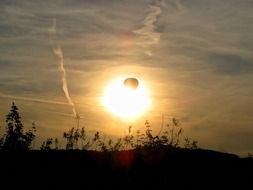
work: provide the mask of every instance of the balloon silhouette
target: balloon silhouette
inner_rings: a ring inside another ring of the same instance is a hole
[[[138,87],[139,83],[137,79],[135,78],[128,78],[124,80],[124,83],[125,87],[126,87],[130,88],[134,90]]]

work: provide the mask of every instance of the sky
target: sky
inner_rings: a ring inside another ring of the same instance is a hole
[[[185,135],[199,142],[200,147],[243,155],[253,151],[253,35],[253,4],[252,0],[137,0],[71,0],[42,1],[22,0],[0,0],[0,123],[3,131],[5,118],[14,100],[20,110],[24,124],[28,129],[33,121],[37,124],[38,137],[37,144],[49,137],[62,137],[62,133],[75,125],[73,110],[81,116],[80,125],[85,127],[91,133],[98,130],[109,136],[120,136],[125,134],[129,125],[133,125],[134,130],[143,129],[145,120],[149,120],[154,133],[160,130],[163,117],[166,124],[173,117],[178,118]],[[105,87],[112,81],[121,76],[134,76],[144,83],[149,89],[152,104],[147,112],[135,120],[127,121],[117,117],[107,111],[101,102]],[[65,71],[65,83],[68,95],[63,90],[62,77]],[[64,71],[58,66],[62,64]]]

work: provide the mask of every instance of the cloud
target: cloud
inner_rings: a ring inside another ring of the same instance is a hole
[[[151,4],[150,2],[148,12],[147,14],[143,21],[142,25],[144,25],[142,27],[138,29],[133,31],[137,36],[137,40],[136,45],[137,45],[145,49],[149,49],[151,45],[156,44],[159,42],[161,35],[161,33],[157,32],[156,33],[156,28],[155,24],[157,21],[158,17],[162,12],[162,7],[161,9],[162,3],[162,1],[157,0],[155,1],[151,1]],[[152,56],[152,54],[150,50],[146,50],[145,52],[148,56]]]
[[[68,102],[70,106],[71,104],[74,116],[74,117],[78,118],[79,117],[77,113],[75,104],[73,103],[72,98],[71,98],[69,93],[67,79],[66,75],[66,71],[64,67],[64,58],[62,48],[59,46],[55,46],[52,41],[51,42],[53,46],[53,51],[55,55],[56,55],[59,60],[59,69],[62,75],[61,74],[62,84],[62,88],[66,98],[68,101]],[[49,28],[49,32],[50,38],[51,40],[51,36],[55,37],[54,36],[56,33],[56,19],[54,19],[53,22],[53,24],[51,28]]]
[[[253,61],[248,60],[238,55],[234,54],[228,54],[214,53],[216,54],[211,54],[205,59],[210,65],[214,72],[221,74],[235,75],[251,73],[253,72]]]
[[[34,98],[25,97],[19,96],[8,95],[4,94],[0,94],[0,98],[3,99],[10,99],[14,101],[16,100],[27,101],[46,104],[64,105],[70,106],[69,105],[69,103],[62,102],[49,100]]]
[[[212,146],[216,136],[220,135],[219,143],[226,147],[226,131],[221,127],[227,125],[230,132],[236,135],[237,130],[243,131],[236,138],[243,137],[248,130],[247,126],[252,126],[253,120],[248,113],[252,113],[253,77],[252,73],[253,51],[253,15],[252,10],[253,2],[249,0],[242,1],[234,0],[225,1],[215,0],[210,1],[196,0],[168,0],[164,1],[152,0],[114,0],[110,1],[92,0],[83,1],[79,0],[67,1],[69,0],[53,1],[47,0],[36,2],[31,0],[19,1],[0,1],[0,77],[1,105],[12,100],[22,99],[22,105],[26,105],[29,113],[31,104],[34,110],[32,117],[37,114],[51,110],[47,117],[41,117],[38,124],[46,122],[44,126],[48,131],[70,127],[73,121],[62,116],[55,124],[56,115],[51,114],[59,112],[63,115],[72,111],[69,102],[64,102],[61,77],[65,74],[61,67],[61,62],[67,71],[68,87],[71,95],[81,115],[85,115],[85,121],[94,130],[100,127],[115,125],[115,129],[119,131],[116,119],[112,122],[111,117],[100,110],[98,101],[107,82],[122,73],[135,73],[145,80],[151,89],[155,108],[149,116],[153,119],[158,112],[178,116],[183,119],[182,126],[189,126],[189,133],[203,144]],[[53,48],[49,45],[48,32],[53,36]],[[56,20],[52,23],[52,18],[57,18],[57,32],[56,29]],[[161,118],[159,117],[154,123],[159,123]],[[59,110],[57,105],[63,105]],[[245,144],[245,149],[251,148]],[[231,146],[230,151],[236,150]],[[195,131],[197,125],[200,130]]]

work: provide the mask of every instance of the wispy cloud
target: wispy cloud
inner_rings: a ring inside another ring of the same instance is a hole
[[[67,82],[66,71],[64,67],[64,58],[62,48],[60,46],[54,45],[54,43],[52,41],[52,36],[55,36],[56,34],[56,19],[54,19],[53,22],[53,24],[51,28],[49,28],[49,33],[51,41],[53,47],[53,51],[56,56],[58,57],[59,61],[59,70],[61,71],[62,77],[62,88],[66,98],[68,101],[68,102],[70,106],[71,104],[74,116],[75,117],[79,117],[77,113],[75,105],[72,100],[69,93],[68,86]]]
[[[136,44],[139,46],[144,48],[145,49],[145,53],[149,56],[152,56],[152,53],[149,48],[150,48],[151,45],[156,44],[159,42],[161,35],[162,34],[158,32],[157,33],[155,24],[157,21],[158,17],[162,12],[162,8],[163,1],[157,0],[156,1],[152,1],[149,5],[148,13],[147,14],[143,21],[142,25],[144,25],[142,27],[138,29],[133,31],[137,36],[137,40]]]
[[[16,96],[4,94],[0,94],[0,98],[3,99],[10,99],[14,101],[15,100],[27,101],[39,103],[53,104],[58,105],[67,105],[68,107],[69,103],[68,103],[57,101],[47,100],[43,99],[33,98],[28,97]]]
[[[247,74],[251,74],[253,70],[253,61],[251,60],[245,59],[247,58],[234,54],[214,53],[210,55],[204,60],[208,60],[208,62],[215,73],[229,75],[236,75]]]
[[[182,121],[184,126],[189,126],[189,136],[193,136],[203,144],[213,146],[214,141],[226,147],[227,131],[237,135],[236,139],[244,139],[245,135],[239,135],[252,130],[253,119],[249,116],[252,112],[253,80],[253,36],[252,13],[253,1],[247,0],[242,1],[234,0],[225,1],[215,0],[210,1],[196,0],[138,0],[104,1],[98,0],[86,1],[74,0],[70,2],[68,0],[54,1],[47,0],[36,2],[31,0],[21,1],[0,1],[0,103],[2,112],[9,101],[16,100],[22,101],[20,109],[25,109],[25,105],[34,105],[31,119],[38,113],[51,111],[56,114],[49,114],[39,120],[38,124],[45,123],[45,127],[55,129],[60,125],[59,130],[73,124],[71,120],[56,115],[70,113],[73,117],[72,109],[75,102],[78,107],[78,112],[84,115],[88,126],[93,128],[113,125],[117,131],[119,125],[118,121],[114,121],[103,112],[98,100],[108,79],[115,77],[120,73],[138,73],[148,83],[154,102],[151,118],[156,117],[157,111],[189,119]],[[48,28],[52,39],[51,47],[48,38]],[[252,150],[252,146],[246,144],[244,149]],[[153,120],[159,124],[161,117]],[[57,18],[53,23],[51,27],[52,18]],[[56,125],[55,120],[60,121]],[[232,146],[229,150],[234,151]]]

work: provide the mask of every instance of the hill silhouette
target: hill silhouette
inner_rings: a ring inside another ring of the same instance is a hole
[[[252,168],[253,170],[253,162],[252,158],[240,158],[236,155],[200,149],[193,150],[178,148],[169,148],[163,147],[162,149],[151,150],[145,149],[121,151],[107,152],[71,150],[68,151],[64,150],[35,151],[23,152],[10,152],[0,151],[1,175],[2,184],[6,182],[9,187],[15,186],[34,189],[38,187],[47,189],[51,187],[61,187],[89,189],[106,189],[110,188],[123,189],[135,188],[160,189],[170,189],[170,187],[187,188],[199,188],[204,189],[212,187],[216,189],[222,185],[226,187],[231,187],[238,186],[242,188],[253,183]]]
[[[58,144],[58,139],[48,138],[42,144],[39,150],[33,150],[31,146],[36,137],[36,127],[34,123],[31,129],[25,132],[17,106],[13,102],[10,112],[6,117],[6,133],[0,139],[0,187],[4,187],[8,189],[16,188],[21,189],[49,189],[53,188],[58,189],[62,188],[75,189],[188,189],[202,189],[213,188],[217,189],[224,188],[226,189],[238,187],[241,189],[252,186],[253,180],[253,160],[251,157],[245,158],[241,158],[236,155],[198,148],[197,141],[185,138],[184,147],[180,146],[182,130],[178,120],[173,118],[170,124],[167,125],[165,130],[161,132],[161,136],[154,136],[149,121],[145,122],[146,131],[142,134],[139,130],[134,136],[130,125],[128,134],[114,142],[111,139],[107,142],[102,138],[100,133],[96,132],[93,138],[87,136],[84,128],[72,128],[63,134],[63,138],[67,140],[65,149],[59,149]]]

